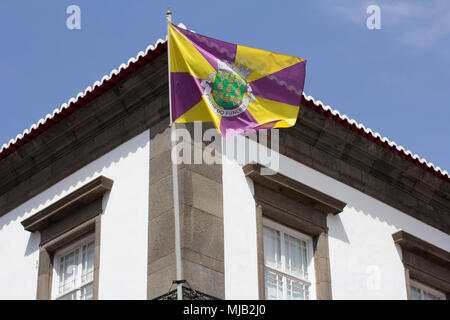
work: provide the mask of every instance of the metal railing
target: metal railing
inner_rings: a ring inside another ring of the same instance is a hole
[[[168,293],[165,294],[157,297],[152,300],[177,300],[177,290],[176,288],[172,290],[173,284],[178,285],[179,283],[183,284],[182,287],[182,299],[185,300],[221,300],[217,298],[193,289],[189,284],[187,281],[183,280],[179,281],[173,281]]]

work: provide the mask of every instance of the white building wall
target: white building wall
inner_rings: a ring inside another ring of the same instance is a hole
[[[149,131],[146,131],[89,164],[0,218],[0,299],[35,299],[40,235],[26,232],[20,222],[101,175],[114,180],[113,190],[104,197],[104,212],[102,216],[99,291],[99,299],[145,299],[147,279],[147,252],[149,164],[150,150]],[[347,203],[343,212],[336,216],[328,215],[330,260],[333,299],[406,299],[404,274],[400,250],[394,245],[391,234],[401,229],[450,252],[450,236],[350,187],[282,155],[275,154],[272,161],[279,157],[279,166],[274,162],[268,166],[281,173]],[[223,170],[225,285],[225,299],[258,299],[256,223],[252,181],[246,178],[239,164],[225,153]]]
[[[101,218],[101,237],[99,287],[99,299],[146,299],[148,223],[150,135],[147,130],[72,174],[0,218],[0,299],[36,299],[39,247],[40,237],[39,233],[30,233],[24,230],[20,222],[101,175],[113,180],[114,184],[110,193],[105,195],[103,202],[104,211]]]
[[[335,216],[329,215],[327,221],[329,229],[329,248],[333,299],[406,299],[406,286],[403,266],[401,260],[401,250],[393,243],[392,234],[401,229],[445,250],[450,251],[450,236],[345,184],[333,179],[287,157],[274,153],[271,164],[263,164],[291,178],[347,203],[343,212]],[[235,161],[230,161],[233,157],[224,152],[223,161],[227,162],[223,168],[224,202],[225,268],[225,299],[258,299],[256,241],[256,227],[255,206],[252,194],[252,183],[243,173],[241,166]],[[280,165],[275,162],[278,156]]]
[[[253,200],[253,185],[252,181],[244,176],[242,169],[238,164],[223,164],[223,197],[224,211],[223,215],[224,223],[224,261],[225,299],[258,299],[257,249],[256,232],[256,217],[255,204]]]

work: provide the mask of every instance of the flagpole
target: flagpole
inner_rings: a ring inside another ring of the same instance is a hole
[[[179,196],[178,174],[177,159],[178,154],[175,150],[176,146],[176,139],[175,124],[172,120],[172,95],[171,88],[170,65],[170,46],[169,25],[172,21],[172,13],[169,7],[166,13],[167,25],[167,41],[168,63],[168,73],[169,95],[170,124],[171,130],[171,150],[172,158],[174,155],[176,159],[172,159],[172,174],[173,194],[174,218],[175,240],[176,277],[177,291],[177,300],[183,300],[182,277],[181,243],[180,228]]]

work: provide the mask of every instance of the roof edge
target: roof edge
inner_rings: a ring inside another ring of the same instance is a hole
[[[25,129],[22,134],[18,134],[15,138],[10,140],[7,144],[4,144],[0,150],[0,161],[34,138],[38,136],[64,118],[65,118],[111,88],[122,79],[133,73],[157,57],[166,52],[167,46],[166,40],[158,39],[154,45],[149,45],[144,52],[140,51],[136,57],[131,57],[126,64],[121,64],[117,69],[113,69],[110,74],[102,77],[101,81],[96,81],[92,86],[88,86],[84,92],[79,92],[77,96],[70,98],[68,102],[61,105],[59,109],[55,109],[52,114],[47,114],[45,118],[41,118],[37,123],[31,125],[29,129]]]
[[[167,40],[158,39],[154,45],[150,45],[146,48],[145,52],[141,51],[134,57],[130,58],[126,64],[121,64],[118,68],[111,71],[110,74],[102,77],[101,81],[96,81],[92,86],[88,86],[84,92],[79,92],[75,99],[73,96],[67,103],[63,103],[59,109],[55,109],[52,114],[48,114],[30,127],[1,147],[0,152],[0,161],[37,136],[44,132],[56,123],[82,107],[111,88],[122,79],[133,73],[137,70],[167,51]],[[450,176],[448,172],[422,158],[385,137],[383,137],[377,132],[375,132],[354,120],[349,118],[345,115],[341,115],[339,111],[323,104],[320,100],[315,100],[312,96],[308,96],[303,92],[302,100],[302,104],[329,118],[331,118],[345,127],[388,149],[392,152],[443,179],[450,183]],[[179,26],[186,29],[184,25],[180,23]]]
[[[383,137],[377,132],[373,132],[370,128],[366,128],[363,124],[359,123],[353,119],[348,118],[346,115],[341,115],[339,111],[323,104],[320,100],[315,100],[312,96],[308,96],[303,92],[302,104],[315,111],[322,114],[327,117],[332,119],[347,128],[355,132],[377,144],[387,149],[405,159],[443,179],[448,182],[450,181],[450,176],[448,172],[444,170],[423,158],[420,158],[417,154],[413,154],[410,150],[407,150],[402,146],[397,145],[394,141],[390,141],[387,137]]]

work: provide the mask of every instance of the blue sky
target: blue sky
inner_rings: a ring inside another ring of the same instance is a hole
[[[5,143],[96,81],[160,38],[166,37],[165,12],[170,3],[175,23],[183,22],[189,29],[214,38],[243,45],[301,57],[308,59],[305,92],[311,95],[409,150],[446,170],[450,169],[450,0],[356,0],[234,1],[186,1],[40,0],[1,0],[0,5],[0,69],[3,75],[0,79],[0,145]],[[81,30],[69,30],[66,26],[66,8],[73,3],[81,8]],[[369,30],[366,26],[366,8],[373,3],[381,8],[381,30]]]

